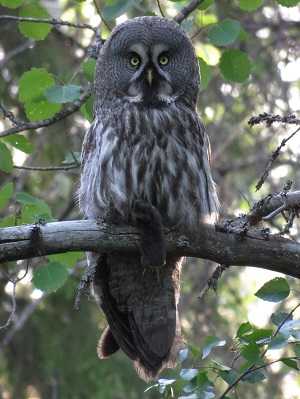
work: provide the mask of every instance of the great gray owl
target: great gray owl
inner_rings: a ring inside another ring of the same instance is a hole
[[[81,210],[88,219],[102,218],[117,223],[127,224],[132,223],[132,208],[138,199],[150,204],[159,211],[164,227],[190,232],[205,228],[205,223],[213,223],[217,215],[218,201],[210,170],[209,142],[202,123],[195,110],[200,82],[198,61],[192,44],[188,36],[176,22],[160,17],[138,17],[121,24],[114,29],[102,49],[98,59],[95,75],[95,95],[94,118],[83,142],[81,185],[79,191],[79,201]],[[180,346],[180,324],[177,309],[180,287],[180,274],[182,258],[167,258],[164,265],[141,266],[141,256],[118,253],[88,253],[89,264],[95,267],[94,292],[109,324],[99,341],[98,354],[100,358],[107,358],[120,348],[133,360],[139,376],[146,380],[155,379],[165,366],[175,364]],[[157,274],[156,266],[161,266]]]

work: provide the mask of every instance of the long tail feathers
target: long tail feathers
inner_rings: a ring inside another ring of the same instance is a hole
[[[108,256],[101,256],[97,255],[97,263],[94,280],[94,293],[107,319],[109,325],[103,333],[98,346],[98,357],[103,358],[111,356],[120,348],[130,359],[134,360],[134,366],[139,376],[146,381],[157,379],[160,372],[167,366],[175,366],[180,345],[180,326],[177,308],[179,296],[179,279],[181,259],[175,259],[167,260],[167,264],[161,269],[159,281],[156,274],[156,270],[147,269],[144,274],[138,259],[127,258],[120,255]]]

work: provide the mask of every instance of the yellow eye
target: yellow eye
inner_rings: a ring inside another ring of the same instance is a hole
[[[168,56],[164,54],[162,55],[160,55],[159,60],[160,65],[165,66],[169,63],[169,56]]]
[[[139,66],[141,62],[141,61],[140,57],[136,54],[134,54],[130,56],[129,59],[131,65],[135,67]]]

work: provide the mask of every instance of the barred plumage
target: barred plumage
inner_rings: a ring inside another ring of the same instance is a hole
[[[86,218],[108,217],[111,208],[124,224],[132,222],[131,213],[134,200],[142,200],[154,206],[160,212],[164,226],[185,231],[194,231],[214,222],[217,215],[218,201],[210,170],[209,142],[201,121],[195,111],[199,82],[198,64],[189,38],[177,23],[158,17],[145,17],[131,20],[115,28],[105,45],[98,61],[95,80],[96,97],[93,121],[86,135],[83,145],[81,186],[79,192],[80,207]],[[99,343],[98,354],[102,358],[112,355],[119,347],[133,360],[140,376],[145,379],[156,378],[163,367],[175,364],[180,344],[180,327],[177,309],[180,288],[179,281],[182,259],[167,259],[166,265],[161,267],[159,277],[153,268],[142,269],[140,257],[118,254],[94,254],[88,254],[89,262],[95,265],[94,293],[108,321],[109,327],[104,333]],[[138,65],[130,64],[132,57]],[[159,64],[161,58],[165,62]]]

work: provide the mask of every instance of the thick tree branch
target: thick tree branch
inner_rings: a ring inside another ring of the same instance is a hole
[[[76,221],[49,223],[45,225],[22,226],[0,229],[0,262],[9,261],[71,251],[109,251],[135,253],[139,250],[139,233],[137,229],[126,226],[121,227],[115,226],[104,226],[95,221]],[[179,233],[170,233],[166,235],[167,249],[167,254],[202,258],[229,265],[252,266],[280,272],[300,279],[300,244],[278,236],[271,236],[267,238],[256,231],[248,231],[246,236],[241,240],[236,239],[235,235],[217,231],[212,228],[209,232],[200,231],[195,237],[186,237]]]

